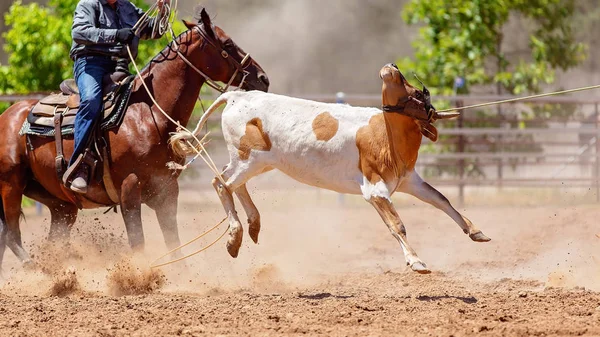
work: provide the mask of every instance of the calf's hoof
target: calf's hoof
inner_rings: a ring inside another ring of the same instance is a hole
[[[227,250],[231,257],[236,259],[239,253],[240,245],[236,245],[229,242],[227,244]]]
[[[485,235],[484,235],[481,231],[470,234],[469,236],[473,241],[478,242],[487,242],[491,241],[491,239]]]
[[[427,267],[425,263],[421,262],[416,262],[411,265],[410,266],[412,270],[420,274],[430,274],[431,272]]]
[[[260,220],[256,220],[258,221],[250,222],[249,221],[249,226],[248,231],[249,235],[254,243],[257,244],[258,244],[258,238],[261,226],[260,224]]]
[[[232,230],[230,233],[230,237],[228,241],[227,242],[227,249],[231,257],[235,258],[238,256],[239,250],[241,246],[243,233],[242,230]]]

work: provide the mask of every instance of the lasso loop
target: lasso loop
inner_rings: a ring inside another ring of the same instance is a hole
[[[152,101],[157,108],[168,120],[177,125],[179,130],[187,133],[197,142],[198,146],[191,146],[197,154],[194,158],[183,166],[177,168],[184,170],[187,169],[192,162],[200,156],[222,184],[227,185],[211,157],[208,153],[203,144],[191,131],[182,125],[165,112],[155,99],[144,80],[132,54],[130,46],[127,45],[128,54],[135,69],[137,75]],[[174,0],[174,6],[163,5],[162,13],[158,6],[158,1],[140,18],[134,27],[137,36],[139,32],[146,27],[150,19],[158,15],[162,15],[158,25],[166,24],[164,32],[170,31],[174,42],[175,38],[172,28],[173,21],[176,17],[177,0]]]
[[[154,25],[152,35],[155,36],[163,35],[170,31],[174,43],[175,37],[172,27],[173,22],[176,17],[177,0],[174,0],[174,5],[163,4],[162,10],[158,8],[158,1],[141,17],[133,28],[138,37],[142,29],[146,28],[151,18],[157,20]],[[197,154],[194,158],[181,168],[186,169],[199,155],[221,182],[226,185],[221,175],[214,162],[203,145],[206,135],[200,140],[189,130],[165,112],[155,99],[148,87],[135,61],[129,45],[127,45],[127,50],[131,61],[135,69],[136,75],[140,80],[148,95],[159,111],[171,122],[177,125],[178,129],[187,133],[196,141],[200,150],[195,146],[191,146]],[[168,252],[154,261],[151,265],[151,268],[156,268],[172,264],[183,260],[205,251],[222,239],[227,232],[228,228],[215,240],[205,247],[193,253],[174,260],[159,264],[155,264],[168,255],[185,247],[196,241],[218,228],[227,218],[223,218],[217,225],[188,242]],[[202,152],[207,156],[205,157]]]
[[[150,268],[154,269],[175,263],[183,260],[198,254],[208,249],[222,239],[227,232],[229,228],[227,226],[224,232],[215,240],[211,243],[205,247],[192,253],[177,259],[166,262],[165,263],[157,264],[156,263],[165,257],[187,246],[205,236],[213,231],[219,227],[227,218],[227,216],[216,225],[210,229],[184,244],[168,252],[161,256],[151,263]]]

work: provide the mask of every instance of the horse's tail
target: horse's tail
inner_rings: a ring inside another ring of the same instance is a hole
[[[194,137],[198,137],[201,131],[208,119],[219,107],[227,102],[229,97],[229,93],[224,93],[216,99],[201,118],[193,132],[193,136],[187,131],[179,131],[175,133],[170,137],[169,142],[175,154],[182,157],[189,155],[196,154],[196,150],[190,145],[194,141]]]

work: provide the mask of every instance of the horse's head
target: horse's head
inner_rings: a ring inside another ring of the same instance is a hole
[[[191,23],[184,21],[185,25],[192,31],[196,31],[203,39],[203,41],[197,50],[201,50],[203,57],[198,56],[190,60],[197,69],[202,69],[202,71],[208,79],[221,82],[241,88],[245,90],[255,90],[268,91],[269,85],[269,80],[266,74],[259,64],[255,61],[246,53],[220,28],[214,25],[211,20],[205,9],[201,9],[197,24]],[[226,88],[218,87],[217,90],[221,91]]]
[[[430,121],[435,114],[435,109],[431,103],[431,99],[429,91],[424,85],[422,90],[417,89],[408,82],[395,64],[386,64],[380,71],[380,76],[383,81],[382,90],[382,102],[384,111],[395,112],[401,112],[402,114],[410,116],[420,120]]]

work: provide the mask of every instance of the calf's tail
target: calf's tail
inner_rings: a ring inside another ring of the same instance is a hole
[[[187,130],[185,130],[176,132],[170,137],[169,142],[174,153],[179,156],[183,157],[196,154],[195,148],[189,145],[195,143],[194,137],[198,137],[202,129],[211,115],[223,104],[227,103],[228,97],[228,93],[224,93],[216,99],[214,103],[212,104],[201,118],[191,135]]]

